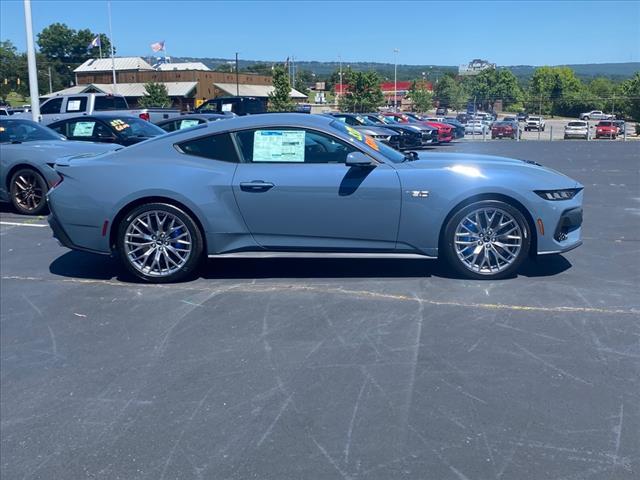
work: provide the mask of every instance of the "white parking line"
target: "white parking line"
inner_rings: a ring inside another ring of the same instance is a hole
[[[40,224],[30,223],[12,222],[0,221],[0,225],[16,226],[37,227],[41,228],[48,227],[48,225]]]

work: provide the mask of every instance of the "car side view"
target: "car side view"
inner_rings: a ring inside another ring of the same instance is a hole
[[[529,255],[562,253],[580,245],[583,187],[574,180],[536,164],[515,159],[474,155],[409,152],[405,155],[328,116],[293,114],[264,114],[211,122],[161,136],[116,152],[89,158],[66,158],[55,164],[62,180],[47,194],[51,212],[48,220],[59,242],[70,248],[117,256],[132,275],[151,282],[175,282],[194,274],[203,257],[276,254],[381,253],[446,259],[457,272],[474,279],[499,278],[514,275],[522,261]]]

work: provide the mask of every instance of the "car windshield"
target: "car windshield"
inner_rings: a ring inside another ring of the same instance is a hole
[[[339,121],[334,121],[330,123],[332,127],[337,130],[348,135],[364,145],[366,145],[380,153],[393,163],[400,163],[406,161],[407,157],[402,153],[378,141],[367,135],[365,135],[351,127]]]
[[[0,121],[0,143],[23,142],[50,140],[60,140],[65,138],[54,131],[35,122],[27,120],[21,120],[13,119]]]
[[[568,126],[577,127],[585,127],[586,125],[586,123],[582,122],[570,122],[569,121]]]
[[[598,126],[612,126],[612,122],[606,121],[603,121],[599,122]]]
[[[113,118],[106,121],[117,133],[126,138],[137,137],[154,137],[166,133],[163,129],[147,121],[133,117],[125,117],[121,118]]]

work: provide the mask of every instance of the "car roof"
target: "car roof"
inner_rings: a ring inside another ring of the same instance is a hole
[[[112,114],[104,113],[105,114],[99,113],[100,114],[86,115],[79,115],[72,117],[62,119],[53,123],[57,123],[76,120],[105,120],[105,121],[114,119],[123,120],[130,120],[134,119],[136,120],[140,120],[140,118],[129,114],[123,115]]]

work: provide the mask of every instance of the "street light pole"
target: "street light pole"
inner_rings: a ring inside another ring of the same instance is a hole
[[[31,6],[31,0],[24,0],[25,26],[26,32],[28,68],[29,84],[30,98],[32,117],[33,121],[38,122],[40,115],[39,94],[36,61],[35,51],[33,37]]]
[[[342,95],[342,90],[343,86],[342,81],[342,68],[341,55],[338,56],[339,60],[339,88],[337,97],[339,98],[340,95]]]
[[[235,56],[236,84],[236,96],[240,97],[239,96],[239,79],[238,60],[238,53],[240,52],[235,52]]]
[[[395,62],[394,67],[394,111],[397,111],[397,55],[399,51],[396,47],[393,51],[394,51]]]

